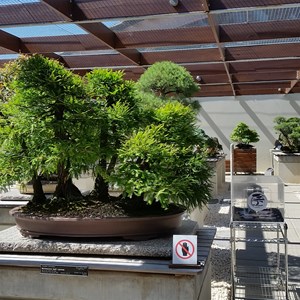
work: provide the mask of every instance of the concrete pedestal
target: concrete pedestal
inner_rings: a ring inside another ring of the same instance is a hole
[[[225,155],[214,158],[210,158],[206,160],[213,169],[213,175],[211,180],[212,182],[212,197],[216,197],[219,195],[223,188],[225,183],[225,171],[226,173],[225,166]]]
[[[274,171],[274,175],[280,177],[284,183],[289,184],[299,184],[300,182],[300,153],[290,154],[273,150],[272,152],[271,150],[272,159],[272,163]]]
[[[122,299],[127,300],[155,300],[162,299],[167,300],[176,299],[207,300],[211,299],[211,291],[210,248],[216,229],[204,228],[198,229],[196,222],[190,221],[184,221],[183,226],[176,234],[196,234],[198,238],[198,259],[200,263],[198,267],[180,268],[172,268],[172,237],[167,237],[145,241],[123,241],[96,239],[92,240],[30,239],[22,237],[15,226],[0,232],[0,300],[8,299],[63,300],[117,300]]]

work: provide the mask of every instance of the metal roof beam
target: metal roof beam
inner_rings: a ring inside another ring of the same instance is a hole
[[[219,30],[213,16],[210,13],[209,6],[209,0],[204,0],[203,3],[204,8],[206,11],[207,16],[209,25],[210,25],[211,29],[217,45],[220,55],[222,61],[227,75],[228,77],[229,83],[231,87],[233,94],[233,96],[236,96],[236,92],[234,87],[231,75],[229,71],[229,69],[228,65],[226,61],[225,55],[225,51],[223,46],[220,42],[219,34]]]
[[[21,51],[22,45],[22,44],[21,40],[13,35],[10,34],[5,32],[5,31],[0,30],[0,47],[13,51],[17,53]]]
[[[296,73],[296,79],[291,81],[290,87],[285,89],[285,94],[289,94],[296,85],[300,80],[300,71],[299,69]]]

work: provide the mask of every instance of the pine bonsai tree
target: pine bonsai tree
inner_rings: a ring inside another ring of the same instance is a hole
[[[260,141],[259,140],[259,136],[255,129],[250,129],[248,125],[243,122],[239,122],[233,130],[230,136],[230,137],[232,141],[237,143],[237,147],[240,148],[250,148],[254,146],[250,144]]]
[[[156,62],[145,71],[142,75],[138,81],[138,89],[145,93],[153,93],[157,96],[163,99],[176,99],[186,104],[191,104],[195,108],[200,109],[198,102],[193,102],[190,98],[193,94],[199,90],[199,86],[195,82],[193,78],[189,72],[185,68],[174,63],[169,61],[163,61],[161,62]]]
[[[275,130],[279,135],[279,141],[282,145],[283,151],[294,152],[300,152],[300,118],[298,117],[294,117],[286,118],[282,116],[279,116],[274,119],[275,124],[274,128]]]

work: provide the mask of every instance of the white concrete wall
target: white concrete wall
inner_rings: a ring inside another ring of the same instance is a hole
[[[244,122],[248,124],[251,128],[256,129],[260,136],[260,141],[254,145],[257,147],[257,172],[265,172],[266,169],[271,166],[271,158],[269,150],[273,148],[277,135],[274,130],[274,117],[281,115],[287,117],[296,116],[300,116],[300,94],[291,94],[289,95],[268,95],[248,96],[226,97],[210,97],[196,98],[202,107],[199,113],[198,119],[201,126],[209,136],[216,136],[223,147],[224,151],[227,155],[226,159],[229,159],[230,145],[231,144],[230,135],[237,123]]]
[[[0,300],[6,300],[10,299],[21,300],[122,300],[211,300],[211,272],[210,261],[208,258],[203,272],[193,275],[183,275],[152,273],[146,273],[114,271],[90,270],[88,276],[51,275],[41,274],[39,268],[20,266],[0,266]]]

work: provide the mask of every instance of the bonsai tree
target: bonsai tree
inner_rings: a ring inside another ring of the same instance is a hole
[[[94,139],[97,140],[97,149],[98,159],[96,164],[94,165],[95,183],[94,193],[104,201],[108,201],[110,197],[109,194],[109,178],[115,167],[118,161],[118,150],[122,143],[133,130],[139,126],[139,119],[137,103],[137,98],[134,93],[134,82],[123,79],[123,72],[103,69],[96,69],[86,75],[85,78],[87,95],[95,104],[95,109],[102,122],[94,122]]]
[[[114,174],[114,179],[119,186],[123,187],[125,192],[130,196],[143,198],[147,203],[151,204],[158,200],[164,209],[171,203],[182,205],[186,208],[191,209],[204,204],[210,199],[210,184],[211,170],[206,161],[206,156],[204,152],[195,152],[195,145],[203,142],[203,136],[199,135],[199,132],[194,124],[195,116],[195,112],[190,108],[178,102],[173,101],[166,104],[155,110],[155,115],[153,123],[137,131],[120,147],[119,154],[120,163]]]
[[[205,143],[196,125],[196,112],[189,106],[184,105],[175,99],[162,99],[154,93],[142,94],[136,90],[134,82],[123,80],[123,72],[114,72],[110,70],[94,70],[82,78],[65,69],[59,62],[37,55],[22,57],[12,64],[12,68],[3,76],[7,88],[1,108],[2,115],[0,125],[1,133],[0,140],[1,154],[0,158],[1,186],[9,185],[13,182],[32,179],[34,183],[34,193],[33,200],[25,209],[70,215],[97,216],[115,216],[115,209],[121,207],[121,203],[140,203],[157,204],[165,210],[172,204],[186,208],[192,208],[206,203],[210,197],[210,170],[206,162],[206,155],[204,151],[195,151],[196,146]],[[96,177],[94,191],[88,196],[83,196],[72,180],[92,168]],[[58,183],[54,196],[47,200],[41,187],[40,176],[56,173],[58,177]],[[109,196],[108,189],[115,184],[119,185],[124,192],[119,198]],[[110,202],[114,204],[108,210],[104,212]]]
[[[232,141],[237,143],[236,147],[241,148],[251,148],[254,146],[250,143],[254,143],[259,141],[259,136],[255,129],[250,129],[248,125],[242,122],[239,122],[233,130],[230,136],[230,138]]]
[[[47,201],[42,189],[40,179],[41,175],[57,174],[58,182],[54,197],[58,199],[83,199],[79,189],[72,183],[72,177],[80,175],[96,158],[93,148],[93,142],[86,133],[91,126],[91,120],[86,117],[92,109],[92,103],[86,100],[82,81],[80,77],[67,70],[57,61],[45,58],[39,55],[34,55],[29,57],[24,56],[20,58],[9,67],[15,70],[6,82],[11,94],[1,106],[2,115],[1,124],[1,154],[0,158],[1,180],[1,185],[4,186],[16,180],[20,181],[32,179],[34,192],[32,203],[42,203]]]
[[[294,117],[286,118],[282,116],[279,116],[274,119],[275,124],[274,128],[275,130],[279,135],[278,141],[282,145],[281,149],[282,151],[293,152],[300,152],[300,118],[298,117]]]
[[[138,81],[138,89],[145,93],[153,93],[159,97],[163,99],[176,99],[186,104],[192,104],[195,108],[200,109],[198,102],[193,102],[189,99],[193,94],[199,90],[199,86],[195,82],[193,78],[189,72],[185,68],[174,63],[169,61],[163,61],[161,62],[156,62],[145,71],[142,75]]]

